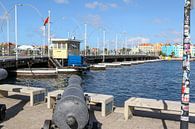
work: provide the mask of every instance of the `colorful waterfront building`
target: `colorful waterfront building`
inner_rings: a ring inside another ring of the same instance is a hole
[[[138,47],[140,51],[146,54],[150,53],[154,53],[154,48],[153,44],[145,43],[141,44],[139,44]]]
[[[171,55],[173,51],[173,46],[170,44],[166,44],[161,47],[162,51],[162,53],[163,53],[167,56]]]
[[[183,57],[183,45],[179,44],[172,44],[174,45],[168,44],[166,44],[162,46],[162,54],[163,52],[166,56],[170,56],[173,55],[174,57],[181,58]],[[191,57],[195,57],[195,45],[193,44],[191,44]]]
[[[174,44],[173,47],[174,57],[176,57],[181,58],[183,55],[183,45],[179,44]]]
[[[195,57],[195,44],[191,44],[191,57]]]
[[[159,55],[163,45],[162,43],[155,43],[154,45],[153,43],[153,48],[155,55]]]

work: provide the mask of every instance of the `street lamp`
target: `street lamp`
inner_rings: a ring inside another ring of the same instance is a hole
[[[118,35],[116,33],[115,44],[115,55],[117,55],[118,43]]]
[[[106,32],[107,31],[103,30],[103,62],[105,62],[105,49],[106,37]]]
[[[44,21],[44,20],[40,12],[37,8],[30,4],[17,4],[14,6],[15,12],[15,41],[16,45],[15,46],[16,56],[16,60],[18,60],[18,47],[17,49],[18,45],[18,20],[17,11],[18,11],[17,7],[20,6],[28,6],[32,8],[38,13],[41,18],[42,21]]]
[[[87,53],[87,49],[86,51],[87,47],[87,24],[85,24],[85,34],[84,41],[85,47],[84,51],[85,49],[85,54],[84,54],[86,57]]]
[[[7,21],[6,25],[7,23],[7,38],[8,48],[9,50],[9,39],[10,41],[9,36],[9,15],[7,10],[4,5],[0,2],[0,6],[4,9],[5,13],[6,23]],[[2,54],[4,57],[4,46],[2,46]],[[9,53],[8,52],[8,54],[9,54]]]

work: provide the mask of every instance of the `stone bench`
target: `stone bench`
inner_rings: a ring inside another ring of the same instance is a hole
[[[58,95],[62,95],[64,91],[65,90],[53,90],[55,91],[48,92],[47,99],[47,108],[51,109],[52,108],[53,108],[58,96]]]
[[[125,120],[127,120],[132,117],[133,117],[133,112],[135,109],[136,108],[150,109],[154,110],[167,111],[177,112],[181,112],[181,102],[177,101],[160,100],[155,99],[139,98],[133,97],[125,101],[125,105],[124,114]],[[190,103],[190,113],[195,114],[195,103]]]
[[[0,97],[6,97],[8,96],[8,92],[11,92],[16,93],[20,95],[25,95],[30,97],[30,106],[33,106],[38,103],[43,102],[44,102],[46,91],[46,89],[44,88],[31,87],[16,85],[6,84],[2,84],[4,85],[0,85]]]
[[[87,95],[89,97],[90,101],[89,105],[90,104],[94,104],[92,105],[99,103],[101,103],[101,108],[102,116],[106,116],[112,112],[113,112],[113,107],[114,97],[111,95],[96,94],[94,93],[84,93],[84,95]],[[47,101],[47,108],[53,108],[57,98],[59,94],[62,95],[64,90],[56,90],[54,91],[48,92]]]
[[[103,117],[104,117],[113,112],[113,109],[114,97],[111,95],[98,94],[94,93],[84,93],[86,97],[87,94],[89,97],[90,103],[88,104],[96,104],[101,103],[101,113]]]

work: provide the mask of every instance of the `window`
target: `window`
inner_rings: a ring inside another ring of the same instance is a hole
[[[57,48],[57,44],[53,44],[53,46],[56,50]]]
[[[66,49],[66,46],[63,42],[61,45],[61,49]]]

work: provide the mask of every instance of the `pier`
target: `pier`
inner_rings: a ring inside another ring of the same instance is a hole
[[[52,109],[48,109],[46,103],[40,104],[33,107],[31,107],[25,97],[11,95],[9,98],[0,98],[1,103],[5,103],[7,106],[7,116],[6,120],[2,123],[0,125],[1,129],[12,129],[16,128],[21,129],[40,129],[46,119],[51,119],[52,115]],[[111,129],[109,128],[116,129],[166,129],[178,129],[179,127],[179,121],[175,120],[170,120],[170,118],[174,119],[175,117],[174,115],[170,117],[170,115],[168,116],[161,114],[160,116],[159,113],[152,113],[148,114],[147,112],[138,112],[139,116],[135,116],[131,119],[126,121],[124,119],[124,113],[123,115],[124,108],[122,107],[116,107],[113,113],[112,113],[106,117],[102,117],[101,112],[97,111],[95,111],[95,115],[98,121],[102,124],[101,128],[104,129]],[[189,129],[193,129],[195,128],[195,124],[194,123],[190,123],[189,125]]]
[[[4,3],[6,0],[0,1],[0,129],[180,129],[195,129],[195,45],[191,35],[194,35],[191,29],[191,10],[195,8],[195,0],[189,0],[181,1],[173,0],[155,1],[151,2],[147,1],[127,0],[116,1],[112,0],[108,1],[99,0],[85,1],[77,1],[76,6],[74,1],[68,0],[52,0],[30,1],[20,0],[19,3],[15,1]],[[183,21],[183,31],[182,36],[179,28]],[[43,13],[44,9],[49,9],[47,14]],[[181,9],[183,9],[183,19],[181,19]]]

